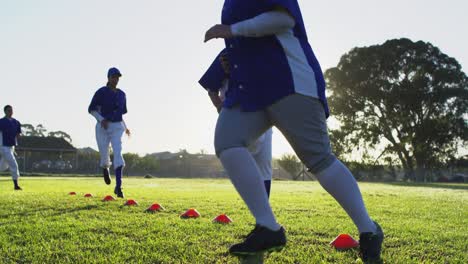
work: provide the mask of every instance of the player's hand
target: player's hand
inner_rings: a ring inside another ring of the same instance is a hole
[[[109,128],[108,127],[109,121],[104,119],[104,120],[101,121],[101,127],[105,129]]]
[[[208,93],[211,100],[216,109],[217,109],[218,113],[221,111],[223,103],[218,93],[210,92]]]
[[[220,56],[219,59],[221,63],[223,69],[226,75],[229,75],[230,73],[230,65],[229,60],[227,56],[227,52],[223,52]]]
[[[127,128],[125,131],[126,134],[129,138],[131,135],[131,133],[129,129]]]
[[[224,38],[224,39],[233,37],[231,29],[232,28],[228,25],[217,24],[210,28],[205,34],[205,38],[204,42],[207,42],[212,39],[219,38]]]

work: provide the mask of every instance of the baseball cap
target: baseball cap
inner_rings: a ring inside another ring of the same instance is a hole
[[[107,76],[109,77],[112,76],[118,75],[119,77],[123,75],[121,73],[117,68],[113,67],[109,69],[108,72]]]

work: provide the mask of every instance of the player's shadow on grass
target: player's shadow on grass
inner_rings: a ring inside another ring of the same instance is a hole
[[[26,217],[34,215],[37,215],[38,212],[42,212],[50,210],[54,212],[51,213],[44,216],[47,217],[56,216],[75,213],[81,211],[91,210],[100,207],[97,205],[86,205],[84,206],[72,208],[62,208],[58,209],[51,207],[43,208],[45,207],[38,207],[33,210],[9,213],[0,215],[0,219],[6,219],[10,217]],[[8,224],[8,222],[4,223],[0,223],[0,226]]]
[[[454,183],[408,183],[398,182],[395,182],[391,183],[387,183],[385,184],[392,185],[402,187],[424,187],[435,188],[444,189],[463,190],[468,190],[468,184],[458,183],[460,184]]]

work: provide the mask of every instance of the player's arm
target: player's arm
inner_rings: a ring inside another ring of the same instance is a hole
[[[107,129],[108,125],[108,120],[107,120],[101,115],[99,111],[100,109],[100,98],[99,89],[94,95],[88,108],[88,112],[95,118],[97,122],[101,124],[101,126],[105,129]]]
[[[279,34],[295,27],[295,20],[289,11],[289,10],[282,6],[275,5],[271,11],[265,12],[259,15],[249,19],[241,21],[232,25],[215,25],[206,32],[205,37],[205,42],[215,38],[230,38],[238,36],[247,37],[260,37]]]
[[[231,26],[231,29],[233,36],[256,37],[260,37],[272,35],[284,32],[295,27],[295,20],[286,9],[277,6],[274,10],[267,12],[261,14],[253,18],[236,23]]]
[[[19,138],[22,134],[21,124],[18,120],[18,122],[17,126],[18,124],[16,138],[18,140]]]
[[[210,99],[212,103],[215,107],[217,109],[218,113],[220,112],[222,108],[223,102],[220,97],[219,92],[213,92],[209,91],[208,94]]]
[[[129,138],[131,136],[131,132],[128,128],[125,121],[122,119],[123,127],[124,125],[125,132]]]
[[[229,63],[227,59],[226,52],[225,50],[222,50],[212,63],[208,69],[199,81],[199,84],[208,91],[208,95],[211,101],[219,112],[222,106],[222,101],[219,95],[219,90],[225,85],[226,81],[229,77]]]
[[[122,90],[123,94],[123,105],[121,110],[122,112],[122,116],[123,116],[125,114],[129,111],[127,111],[126,99],[126,95]],[[126,121],[122,118],[122,122],[125,130],[125,134],[126,133],[129,138],[131,134],[131,133],[127,126],[126,122],[124,122]]]

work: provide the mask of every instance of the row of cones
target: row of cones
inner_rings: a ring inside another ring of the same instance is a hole
[[[186,219],[191,218],[199,218],[201,215],[196,209],[192,208],[190,208],[182,214],[181,213],[180,218]],[[213,222],[226,224],[231,223],[233,222],[231,218],[230,218],[225,214],[221,214],[213,219]],[[152,213],[165,210],[165,208],[161,205],[157,203],[154,203],[144,211],[147,212]],[[128,199],[125,203],[124,206],[139,206],[138,202],[132,199]],[[110,201],[114,201],[116,200],[113,196],[109,195],[107,195],[101,200],[104,202]],[[89,198],[94,197],[91,193],[86,193],[83,197]],[[76,192],[70,192],[69,195],[76,195]]]
[[[359,246],[359,242],[357,241],[348,234],[339,234],[330,244],[331,246],[339,250],[351,249]],[[202,215],[195,209],[190,207],[187,211],[180,215],[180,218],[186,219],[191,218],[198,218]],[[226,224],[233,223],[232,219],[225,214],[221,214],[213,219],[212,222]],[[144,211],[151,213],[160,211],[165,210],[164,207],[157,203],[154,203]],[[125,202],[124,206],[138,206],[138,203],[134,199],[130,199]],[[103,201],[114,201],[116,200],[112,195],[108,195],[103,198],[102,202]],[[83,196],[86,197],[93,197],[93,194],[88,193]],[[76,195],[76,192],[70,192],[69,195]]]
[[[191,208],[181,215],[180,216],[180,217],[185,219],[192,218],[197,218],[201,216],[199,212],[195,209],[193,208]],[[219,223],[228,224],[233,222],[233,220],[225,214],[220,214],[222,215],[219,215],[212,220],[212,222]]]

